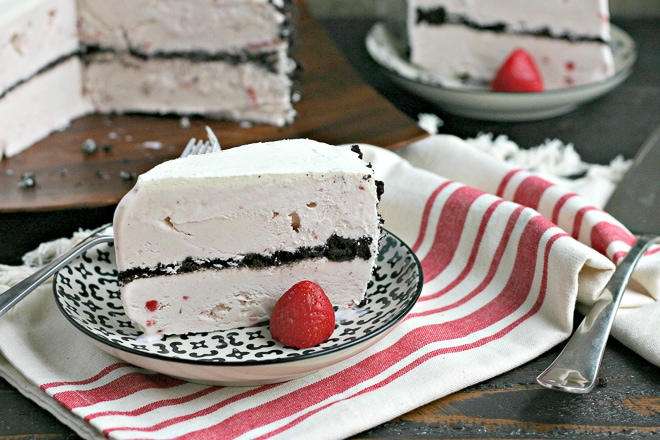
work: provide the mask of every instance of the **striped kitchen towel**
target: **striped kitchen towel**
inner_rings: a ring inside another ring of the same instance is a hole
[[[376,345],[340,363],[290,382],[254,387],[219,387],[188,383],[123,363],[94,347],[61,316],[53,302],[50,286],[43,286],[0,319],[0,375],[86,438],[343,438],[365,430],[453,392],[512,369],[540,355],[570,335],[576,300],[588,306],[594,301],[634,238],[616,221],[583,198],[534,174],[510,166],[451,136],[433,136],[395,152],[364,145],[363,152],[387,187],[380,205],[386,228],[410,244],[422,263],[425,281],[421,298],[403,322]],[[660,259],[655,248],[644,257],[614,328],[615,336],[650,361],[660,366],[660,336],[650,333],[660,322]],[[0,291],[22,279],[31,268],[0,266]],[[643,312],[645,320],[635,319]]]

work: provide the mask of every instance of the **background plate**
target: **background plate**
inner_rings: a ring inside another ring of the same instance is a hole
[[[464,85],[457,81],[451,81],[409,63],[405,56],[407,45],[404,33],[396,31],[384,23],[375,23],[366,36],[366,48],[371,57],[388,72],[393,81],[408,91],[428,100],[446,110],[461,116],[492,121],[522,121],[537,120],[561,115],[571,111],[581,104],[592,100],[612,90],[620,84],[631,74],[637,55],[636,45],[630,36],[616,26],[611,25],[612,47],[615,66],[615,75],[607,80],[586,85],[537,93],[513,93],[493,92],[483,87]]]

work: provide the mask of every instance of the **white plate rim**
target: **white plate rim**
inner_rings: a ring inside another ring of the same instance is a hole
[[[448,79],[408,63],[403,54],[406,42],[384,22],[377,22],[369,30],[365,39],[365,45],[369,56],[396,82],[411,92],[435,103],[451,112],[481,119],[488,119],[491,115],[496,120],[513,120],[538,119],[566,113],[580,104],[594,99],[610,91],[621,83],[632,73],[637,57],[636,43],[625,31],[611,24],[612,46],[615,65],[615,75],[605,80],[564,89],[558,89],[535,93],[493,92],[484,87],[447,85]]]
[[[423,276],[420,263],[415,254],[405,242],[387,230],[383,230],[383,237],[391,237],[406,252],[405,256],[411,258],[417,277],[413,293],[400,311],[383,325],[369,334],[340,345],[323,350],[319,350],[312,352],[302,353],[297,356],[263,360],[231,361],[224,361],[220,362],[207,360],[195,360],[173,357],[129,349],[100,337],[73,318],[60,301],[60,296],[57,290],[58,282],[58,276],[54,276],[52,285],[54,298],[58,309],[67,320],[81,333],[92,340],[97,346],[103,349],[107,348],[116,353],[117,351],[125,353],[130,356],[154,360],[169,363],[185,364],[203,367],[225,367],[229,368],[244,367],[254,367],[278,365],[282,365],[322,358],[326,356],[337,355],[338,361],[344,358],[340,355],[344,351],[350,351],[360,345],[371,341],[376,342],[400,323],[413,307],[421,294],[423,283]],[[256,328],[267,329],[265,325],[247,327],[241,330]],[[67,266],[79,263],[81,259],[76,259]],[[86,252],[94,250],[95,246]],[[366,344],[363,349],[369,348]],[[218,332],[207,333],[211,335]],[[222,333],[232,332],[227,330]]]

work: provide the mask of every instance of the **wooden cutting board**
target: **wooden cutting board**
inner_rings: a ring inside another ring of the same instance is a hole
[[[295,123],[281,128],[258,124],[246,129],[238,123],[191,117],[189,127],[182,123],[182,118],[138,115],[91,115],[74,120],[66,130],[55,133],[16,156],[0,161],[0,213],[32,212],[113,206],[134,185],[134,180],[121,178],[126,175],[137,175],[166,160],[177,157],[191,137],[206,139],[205,125],[211,126],[224,149],[252,142],[304,137],[334,144],[363,142],[392,149],[426,135],[417,124],[366,84],[348,64],[321,27],[299,1],[300,43],[298,57],[304,67],[300,78],[302,99],[295,105],[298,115]],[[37,186],[30,188],[20,188],[19,183],[24,172],[33,174]],[[96,153],[84,154],[81,147],[88,138],[94,140],[99,147]]]

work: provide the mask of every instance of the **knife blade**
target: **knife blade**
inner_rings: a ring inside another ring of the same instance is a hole
[[[606,204],[605,210],[622,223],[634,233],[639,234],[647,233],[660,234],[660,127],[658,127],[647,140],[637,153],[630,168],[625,174]]]

